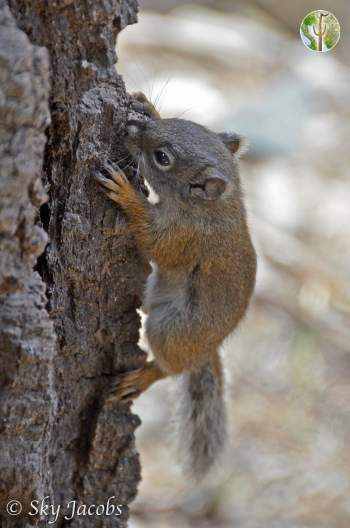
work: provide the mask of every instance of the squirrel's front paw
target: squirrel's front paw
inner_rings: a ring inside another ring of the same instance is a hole
[[[99,171],[95,176],[97,182],[101,185],[102,189],[108,197],[119,205],[123,207],[127,207],[128,197],[131,195],[135,193],[135,192],[122,170],[114,167],[110,163],[104,164],[104,168],[110,177],[111,178],[107,178]]]

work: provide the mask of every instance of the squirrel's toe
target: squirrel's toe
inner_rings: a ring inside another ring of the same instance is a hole
[[[141,391],[138,385],[138,377],[141,369],[137,369],[118,376],[115,385],[113,386],[108,399],[115,401],[120,401],[134,399],[140,395]]]

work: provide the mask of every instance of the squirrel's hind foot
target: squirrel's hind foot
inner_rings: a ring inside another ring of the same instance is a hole
[[[112,388],[111,393],[108,399],[111,401],[123,401],[135,399],[153,383],[159,379],[163,378],[164,374],[160,370],[153,360],[146,363],[144,367],[127,372],[118,376],[114,385]]]

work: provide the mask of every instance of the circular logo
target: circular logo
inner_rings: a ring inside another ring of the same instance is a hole
[[[340,25],[336,17],[331,13],[325,10],[318,10],[307,14],[301,23],[300,30],[301,39],[306,47],[313,51],[320,52],[327,52],[334,48],[338,42],[340,37]]]
[[[22,510],[22,506],[20,502],[16,500],[10,500],[7,504],[6,508],[9,515],[16,516],[20,514]]]

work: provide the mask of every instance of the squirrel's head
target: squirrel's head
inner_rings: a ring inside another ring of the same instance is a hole
[[[240,189],[236,162],[244,146],[244,140],[236,133],[215,133],[200,125],[187,120],[177,119],[162,119],[146,121],[128,121],[127,126],[127,137],[125,142],[128,149],[138,164],[142,175],[158,195],[160,200],[179,200],[184,204],[213,204],[235,194]]]

